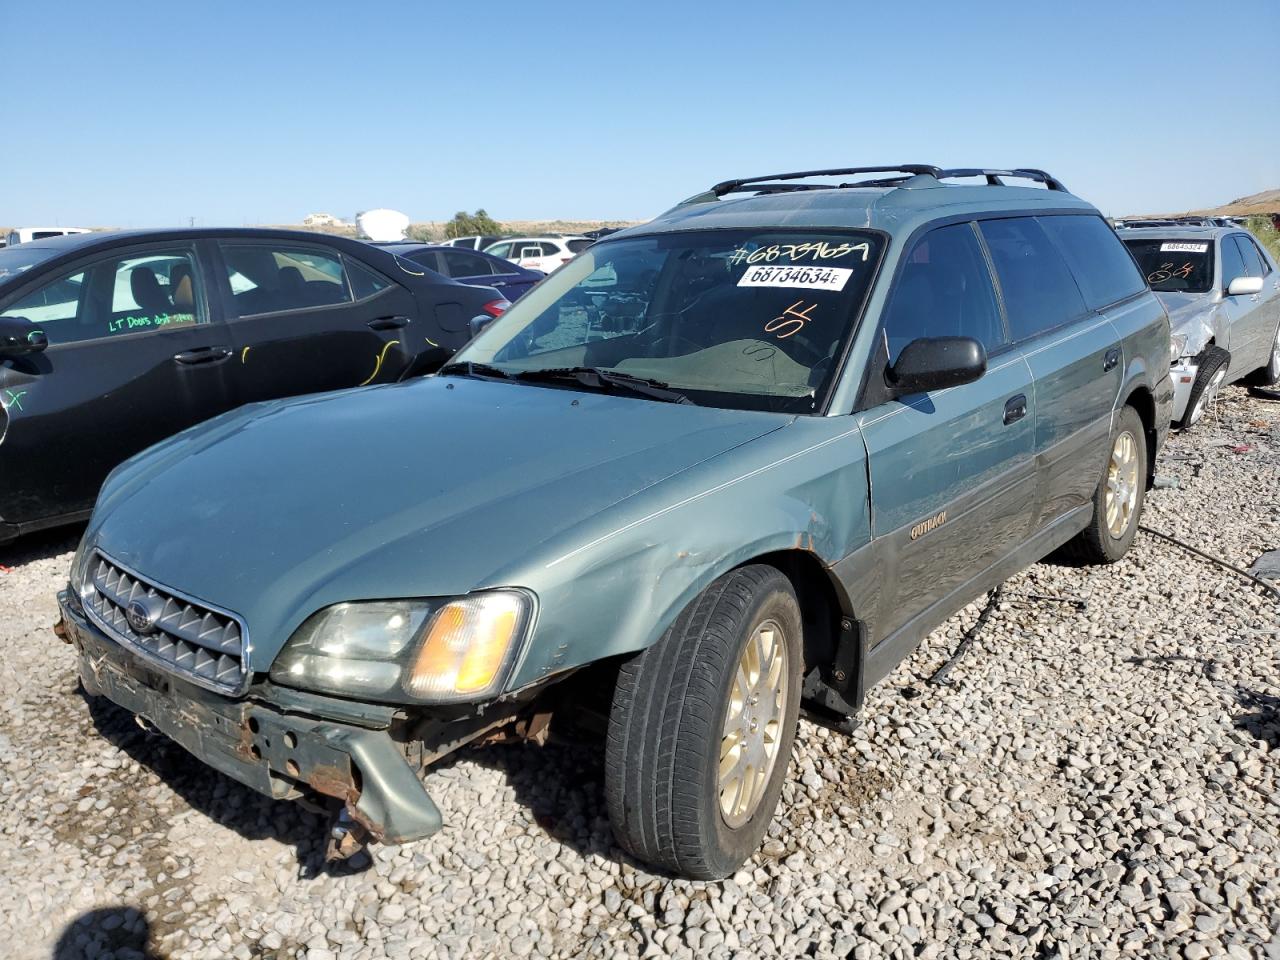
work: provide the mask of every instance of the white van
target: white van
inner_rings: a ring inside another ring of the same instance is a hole
[[[86,228],[36,227],[25,227],[11,230],[7,236],[7,245],[11,246],[31,241],[73,234],[80,234],[92,232]]]

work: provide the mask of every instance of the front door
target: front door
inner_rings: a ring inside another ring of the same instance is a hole
[[[1243,266],[1245,276],[1260,278],[1263,283],[1262,290],[1255,294],[1227,298],[1238,315],[1233,318],[1233,325],[1248,341],[1247,355],[1241,357],[1241,366],[1236,370],[1240,374],[1248,373],[1268,363],[1275,342],[1277,327],[1280,319],[1280,279],[1251,237],[1245,234],[1235,234],[1224,239],[1222,244],[1234,243]]]
[[[953,605],[957,592],[963,592],[998,560],[1013,551],[1027,535],[1034,493],[1033,446],[1033,393],[1030,371],[1019,351],[1009,348],[993,284],[973,224],[965,222],[936,229],[916,241],[900,267],[884,315],[882,360],[869,374],[880,380],[906,344],[920,337],[969,336],[981,341],[989,353],[989,368],[978,381],[952,388],[893,399],[860,412],[860,422],[869,460],[873,530],[883,585],[873,641],[904,647],[892,659],[900,656]]]
[[[418,311],[413,296],[407,289],[333,249],[317,244],[275,240],[218,241],[219,283],[227,311],[234,352],[232,366],[241,403],[394,381],[424,345],[406,343],[405,329]]]
[[[193,244],[170,243],[115,249],[108,255],[68,268],[53,279],[38,279],[0,307],[0,315],[28,317],[44,331],[51,345],[42,353],[4,361],[0,394],[9,424],[0,447],[0,520],[23,525],[84,512],[92,506],[103,478],[119,463],[148,446],[234,405],[228,374],[229,346],[226,325],[212,318],[200,262]]]

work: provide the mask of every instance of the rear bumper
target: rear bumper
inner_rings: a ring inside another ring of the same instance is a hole
[[[404,842],[429,836],[442,828],[441,814],[386,726],[369,728],[324,717],[286,712],[258,699],[228,699],[151,668],[98,630],[70,606],[65,593],[59,595],[64,638],[78,649],[80,680],[90,694],[103,696],[139,717],[210,766],[268,797],[293,800],[312,792],[341,800],[350,815],[374,840]]]

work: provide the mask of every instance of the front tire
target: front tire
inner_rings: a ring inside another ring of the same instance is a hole
[[[694,879],[720,879],[733,873],[758,847],[775,812],[789,761],[797,722],[803,652],[800,608],[790,582],[774,567],[751,564],[718,578],[681,613],[658,643],[629,660],[620,669],[610,714],[605,769],[605,790],[609,815],[619,843],[636,857],[665,870]]]
[[[1143,424],[1135,409],[1126,405],[1120,412],[1112,435],[1110,451],[1102,478],[1094,494],[1093,515],[1088,526],[1066,545],[1065,550],[1071,559],[1088,564],[1107,564],[1116,562],[1126,554],[1131,546],[1139,526],[1148,478],[1147,440]]]
[[[1186,429],[1199,422],[1215,401],[1219,390],[1226,377],[1230,361],[1230,353],[1215,346],[1209,346],[1200,356],[1195,379],[1189,394],[1185,413],[1178,425],[1181,429]]]

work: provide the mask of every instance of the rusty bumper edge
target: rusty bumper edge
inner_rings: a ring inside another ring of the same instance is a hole
[[[287,777],[346,804],[353,818],[376,840],[397,843],[420,839],[441,830],[443,818],[418,777],[386,730],[367,729],[331,720],[283,714],[264,702],[233,700],[200,690],[171,675],[160,690],[138,679],[139,666],[129,654],[70,607],[60,594],[61,631],[80,653],[80,677],[87,691],[107,698],[145,720],[208,765],[265,795],[280,799]],[[250,732],[249,718],[256,720],[257,734]],[[295,742],[284,757],[282,744]],[[140,673],[155,673],[144,665]]]

